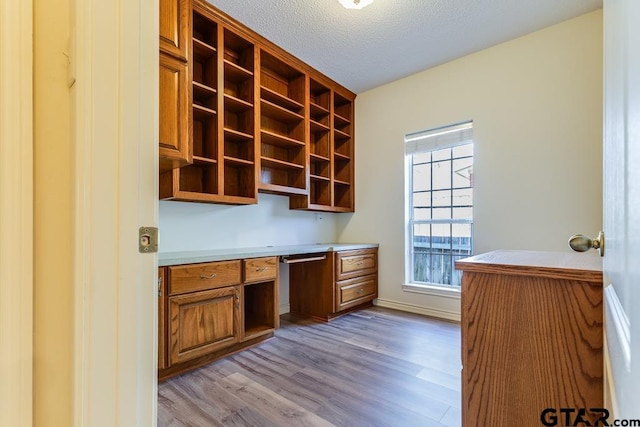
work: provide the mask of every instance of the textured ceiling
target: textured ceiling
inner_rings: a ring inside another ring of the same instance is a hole
[[[356,93],[361,92],[465,55],[603,7],[602,0],[375,0],[373,4],[361,10],[346,10],[335,0],[207,0],[212,4],[310,65]]]

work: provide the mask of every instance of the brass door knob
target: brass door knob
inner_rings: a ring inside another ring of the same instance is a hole
[[[604,234],[601,230],[596,239],[592,239],[584,235],[579,234],[575,235],[570,238],[568,243],[572,250],[579,252],[585,252],[591,249],[595,249],[599,251],[600,256],[604,256],[605,243]]]

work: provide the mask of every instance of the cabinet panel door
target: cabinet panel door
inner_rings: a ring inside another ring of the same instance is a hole
[[[170,360],[171,364],[181,363],[210,353],[238,342],[240,326],[240,287],[234,286],[189,294],[169,298],[170,329],[171,327],[170,342],[171,351]]]
[[[190,39],[191,25],[191,0],[159,0],[159,12],[160,20],[159,25],[160,49],[186,62],[188,55],[188,43]]]
[[[189,164],[192,160],[192,151],[190,141],[190,131],[191,115],[188,64],[162,53],[160,57],[159,78],[159,140],[160,172]]]

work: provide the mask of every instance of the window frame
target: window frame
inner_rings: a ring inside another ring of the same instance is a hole
[[[472,144],[472,153],[470,157],[475,163],[475,145],[470,132],[468,139],[445,142],[444,144],[436,142],[433,147],[425,150],[423,145],[419,150],[414,145],[412,152],[407,151],[407,142],[422,138],[427,139],[432,135],[454,133],[456,128],[468,129],[473,130],[473,122],[471,121],[406,135],[404,144],[405,170],[405,282],[402,286],[403,290],[410,292],[421,293],[446,297],[459,298],[461,286],[457,285],[414,281],[414,226],[418,224],[445,224],[449,225],[456,224],[470,224],[470,251],[473,255],[474,241],[473,237],[474,231],[474,215],[469,219],[426,219],[417,220],[413,218],[414,212],[414,167],[413,158],[415,154],[433,152],[438,150]],[[452,180],[450,186],[444,190],[454,191]],[[475,205],[472,194],[471,209]],[[453,164],[453,152],[449,161]],[[455,205],[451,204],[447,207],[451,208]],[[450,252],[448,256],[456,256]],[[433,166],[433,157],[430,162]],[[433,186],[429,191],[433,192]],[[473,183],[470,188],[474,188]]]

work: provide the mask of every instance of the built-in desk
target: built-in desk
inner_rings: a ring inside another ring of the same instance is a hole
[[[370,304],[377,295],[377,244],[313,244],[309,245],[276,246],[163,253],[159,253],[158,342],[159,380],[165,379],[205,364],[234,352],[247,348],[271,337],[279,326],[279,262],[290,263],[290,303],[291,313],[326,320]]]

